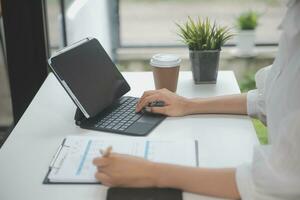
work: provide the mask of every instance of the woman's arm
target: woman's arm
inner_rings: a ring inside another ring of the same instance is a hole
[[[235,169],[231,168],[225,169],[219,169],[199,168],[179,166],[159,163],[160,164],[154,164],[154,172],[155,180],[157,180],[156,185],[159,187],[168,187],[181,189],[188,192],[191,192],[209,196],[213,196],[217,197],[233,199],[241,199],[238,191],[236,182],[235,177]]]
[[[234,114],[241,114],[246,115],[247,113],[247,94],[239,94],[235,95],[230,95],[213,97],[205,98],[190,99],[188,104],[187,105],[187,109],[189,114],[206,113],[213,113]]]
[[[110,186],[135,187],[164,187],[177,188],[186,191],[205,195],[225,198],[236,199],[240,198],[235,179],[235,169],[212,169],[188,167],[175,165],[151,162],[141,158],[119,154],[112,154],[108,157],[100,157],[93,160],[94,164],[98,167],[98,171],[94,176],[105,185]]]
[[[160,90],[146,91],[140,99],[137,105],[136,110],[137,112],[141,111],[144,107],[151,112],[164,114],[170,116],[181,116],[193,114],[208,113],[231,114],[247,114],[247,99],[246,94],[242,94],[222,96],[205,98],[190,99],[179,96],[165,89]],[[146,107],[149,103],[156,100],[161,100],[165,102],[166,106],[162,107]]]

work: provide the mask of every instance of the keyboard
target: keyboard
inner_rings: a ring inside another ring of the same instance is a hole
[[[120,100],[117,105],[111,111],[111,112],[94,124],[95,128],[111,129],[112,130],[123,131],[125,130],[140,118],[144,115],[141,113],[136,113],[135,111],[136,105],[139,99],[140,98],[124,96]]]

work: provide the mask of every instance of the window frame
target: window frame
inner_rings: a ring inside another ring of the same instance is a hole
[[[112,37],[112,48],[113,58],[116,58],[116,53],[119,48],[127,49],[152,48],[185,48],[186,46],[182,44],[183,45],[177,44],[140,44],[124,45],[122,42],[120,26],[121,25],[120,20],[120,0],[107,0],[111,20],[110,27],[109,27],[111,31]],[[66,25],[65,18],[65,0],[59,0],[60,2],[60,7],[62,18],[62,23],[63,41],[65,47],[67,43]],[[275,42],[260,42],[255,44],[256,47],[277,47],[279,43]],[[226,47],[234,47],[237,45],[234,43],[228,43],[223,46]]]

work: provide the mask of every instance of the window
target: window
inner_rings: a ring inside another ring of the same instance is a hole
[[[49,36],[50,45],[52,52],[64,46],[69,45],[82,39],[86,37],[94,37],[98,39],[107,51],[111,54],[112,44],[113,39],[110,34],[110,27],[112,23],[110,21],[110,15],[111,13],[108,8],[110,5],[111,1],[105,0],[48,0],[47,3],[48,24]]]
[[[203,18],[208,17],[213,20],[216,20],[218,24],[234,27],[236,18],[240,13],[251,9],[261,14],[257,31],[256,43],[260,45],[276,45],[278,41],[280,33],[278,26],[285,11],[285,7],[286,1],[276,0],[107,0],[108,4],[112,4],[113,8],[108,8],[113,14],[109,23],[113,28],[113,37],[112,39],[114,47],[139,47],[182,46],[176,34],[176,27],[175,22],[182,23],[190,16],[194,18],[199,16]],[[52,51],[62,46],[63,42],[62,12],[61,5],[65,5],[64,11],[66,12],[74,0],[47,0],[48,12],[49,39]],[[92,0],[76,0],[79,1],[94,1]],[[93,12],[99,12],[97,7]],[[234,39],[229,43],[234,44]],[[90,26],[96,26],[91,23]]]
[[[257,29],[257,38],[256,43],[261,44],[276,44],[278,41],[280,33],[278,26],[285,11],[285,1],[275,0],[119,0],[120,35],[120,42],[122,47],[135,46],[172,46],[181,45],[176,34],[176,29],[175,22],[182,23],[187,19],[187,16],[195,17],[199,16],[203,18],[207,17],[222,25],[227,25],[233,27],[235,22],[235,18],[242,12],[250,9],[259,12],[261,15],[258,28]],[[234,44],[234,40],[230,42]]]

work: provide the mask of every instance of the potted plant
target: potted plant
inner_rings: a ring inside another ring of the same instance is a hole
[[[188,17],[188,20],[182,25],[177,24],[179,30],[178,34],[181,38],[184,43],[188,46],[189,50],[189,54],[193,76],[194,81],[196,84],[205,83],[216,83],[218,73],[219,61],[220,53],[222,45],[233,36],[229,28],[225,26],[218,26],[215,21],[213,24],[207,17],[204,21],[198,18],[198,20],[194,20],[190,17]]]
[[[237,18],[237,27],[239,31],[239,32],[237,36],[237,50],[240,55],[247,56],[247,55],[252,56],[254,55],[255,37],[255,30],[258,24],[259,15],[257,12],[253,11],[246,11],[248,12],[241,13]]]

